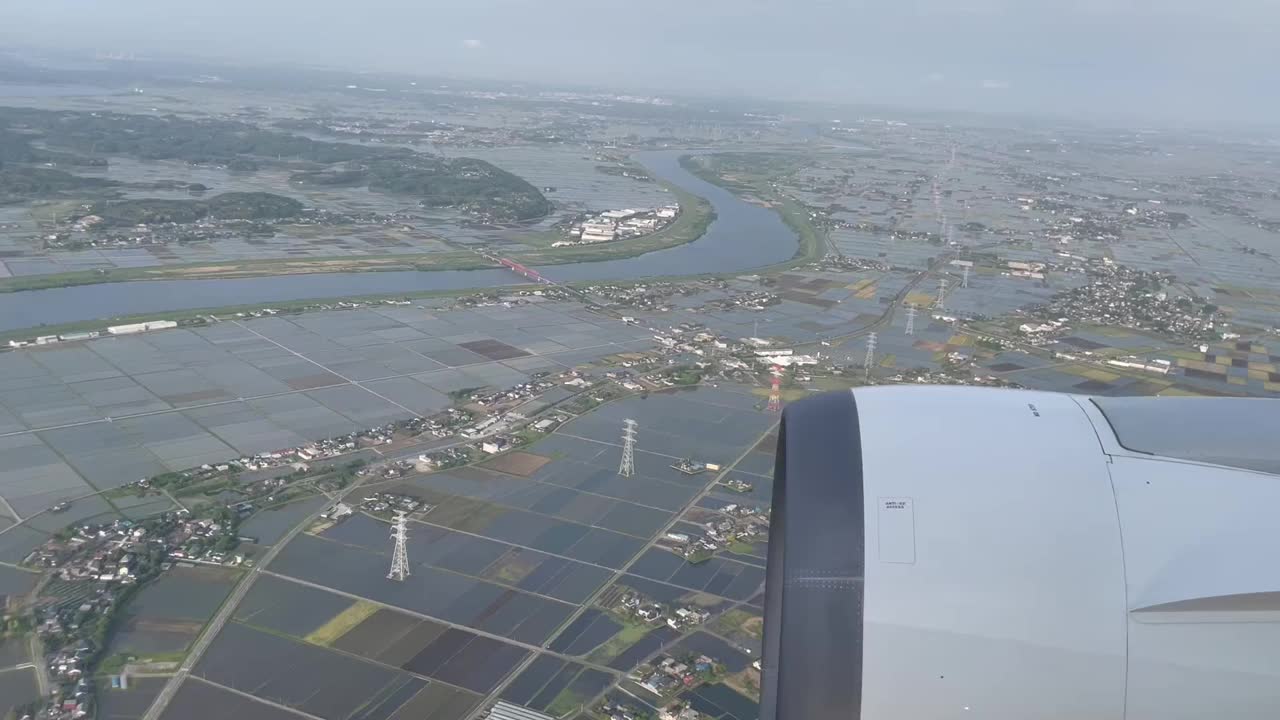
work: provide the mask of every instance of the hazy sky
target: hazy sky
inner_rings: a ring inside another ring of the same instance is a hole
[[[257,62],[301,61],[349,68],[694,91],[950,108],[1144,116],[1187,121],[1275,122],[1280,119],[1280,0],[775,0],[213,0],[0,0],[0,41],[139,53],[182,52]]]

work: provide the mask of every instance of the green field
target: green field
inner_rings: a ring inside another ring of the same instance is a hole
[[[546,709],[545,713],[555,717],[562,717],[581,709],[584,704],[592,698],[583,697],[574,692],[571,689],[567,688],[557,695]]]
[[[624,623],[622,628],[612,637],[589,654],[587,660],[597,664],[606,664],[636,643],[654,628],[650,625],[635,622],[629,618],[625,619],[616,614],[610,614],[614,619]]]
[[[763,626],[760,616],[741,609],[733,609],[726,612],[712,622],[711,627],[717,632],[724,635],[728,635],[739,632],[749,635],[757,639],[763,638]]]

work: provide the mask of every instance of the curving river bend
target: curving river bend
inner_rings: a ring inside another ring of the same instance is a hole
[[[495,287],[523,283],[522,279],[503,269],[457,271],[405,271],[315,274],[227,279],[154,280],[88,285],[0,294],[0,331],[147,313],[336,297]],[[651,174],[710,201],[717,217],[699,240],[632,258],[537,267],[553,280],[565,282],[623,280],[717,272],[739,272],[786,261],[796,253],[798,240],[776,212],[744,202],[724,189],[696,177],[678,165],[686,150],[640,152],[634,156]]]

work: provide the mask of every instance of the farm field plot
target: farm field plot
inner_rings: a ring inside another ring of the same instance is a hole
[[[26,669],[11,669],[0,671],[0,713],[6,712],[13,707],[37,700],[40,697],[34,670],[26,667]]]
[[[161,690],[168,678],[129,678],[128,689],[107,688],[101,689],[97,696],[98,705],[97,716],[98,720],[141,720],[151,703]]]
[[[0,452],[7,461],[0,469],[0,495],[24,518],[70,499],[156,475],[261,452],[269,452],[441,410],[450,404],[449,391],[467,387],[505,388],[528,379],[530,368],[558,355],[587,362],[609,355],[644,337],[644,332],[604,318],[578,319],[574,303],[546,303],[535,307],[425,311],[408,308],[373,308],[260,318],[16,351],[0,355]]]
[[[744,411],[744,403],[753,401],[747,396],[726,390],[700,388],[696,393],[684,392],[655,393],[644,399],[630,399],[607,405],[587,415],[574,419],[557,430],[557,434],[582,437],[616,445],[623,418],[633,418],[639,423],[637,446],[637,470],[643,473],[641,454],[654,461],[652,477],[681,482],[681,474],[661,460],[687,457],[708,462],[729,463],[759,437],[777,418],[768,414]]]
[[[5,566],[0,566],[0,596],[10,595],[15,596],[27,593],[34,587],[39,577],[37,574]],[[12,531],[4,536],[0,536],[0,540],[13,532]],[[33,548],[39,542],[31,544]],[[44,536],[40,536],[41,542]],[[24,551],[23,556],[27,555]]]
[[[651,631],[614,658],[608,663],[609,667],[620,671],[629,672],[666,644],[678,637],[678,632],[668,627],[664,626]]]
[[[549,457],[521,451],[516,451],[504,454],[484,464],[485,468],[511,475],[522,477],[527,477],[551,460]]]
[[[224,720],[229,717],[238,720],[300,720],[303,716],[260,702],[201,681],[191,676],[181,686],[163,714],[162,720]]]
[[[240,535],[253,538],[260,545],[272,545],[287,533],[291,528],[328,503],[328,499],[322,496],[295,501],[281,507],[264,510],[255,514],[240,527]]]
[[[278,637],[235,623],[231,623],[223,628],[194,671],[198,676],[243,692],[331,720],[347,720],[370,700],[399,695],[402,688],[417,680],[402,672],[340,654],[315,646]]]
[[[431,683],[385,720],[460,720],[465,717],[479,704],[481,697],[463,690],[438,683]]]
[[[697,688],[687,696],[692,707],[699,712],[718,720],[756,720],[759,716],[759,703],[740,694],[722,683]]]
[[[511,682],[501,695],[502,699],[559,717],[575,710],[608,687],[613,678],[609,673],[547,655],[540,655],[518,676]]]
[[[615,635],[623,627],[601,610],[592,608],[587,610],[559,634],[549,647],[553,651],[576,656],[586,655]]]
[[[651,548],[642,555],[632,567],[629,574],[691,590],[699,591],[735,600],[745,600],[752,596],[764,581],[764,570],[761,566],[714,557],[702,563],[690,564],[680,557],[661,549]]]
[[[333,641],[332,647],[386,664],[401,667],[410,661],[448,629],[446,625],[422,619],[389,609],[382,608]]]
[[[306,643],[331,648],[345,654],[337,657],[346,660],[351,656],[363,657],[382,667],[398,668],[424,677],[441,680],[476,693],[487,692],[524,658],[528,651],[520,647],[363,601],[357,601],[318,589],[267,576],[261,592],[255,584],[236,617],[247,622],[269,623],[268,629],[275,632],[289,632]],[[298,602],[325,609],[309,613],[305,622],[291,622],[284,613],[287,608]]]
[[[747,668],[751,662],[751,658],[745,653],[718,637],[702,631],[698,631],[683,639],[675,645],[675,652],[709,656],[724,664],[728,672],[733,673],[739,672]]]
[[[417,567],[404,582],[389,581],[385,576],[389,560],[364,550],[301,534],[282,551],[270,567],[276,572],[385,604],[533,644],[541,643],[573,612],[573,605],[451,572],[429,567]]]
[[[492,639],[457,629],[447,629],[403,666],[406,670],[442,681],[480,693],[488,693],[517,665],[529,654],[527,650]]]
[[[234,618],[237,622],[301,638],[306,636],[324,624],[351,604],[351,599],[268,575],[261,575],[256,580],[235,611]]]
[[[412,524],[408,546],[411,564],[451,571],[489,580],[560,601],[575,603],[583,602],[608,579],[614,565],[590,564],[503,542],[436,526],[429,520],[444,517],[433,510],[427,519]],[[563,529],[553,520],[536,520],[542,538],[572,532],[581,555],[612,561],[626,561],[630,555],[622,556],[631,546],[631,541],[618,542],[622,536],[593,528],[578,530],[572,527]],[[320,537],[377,553],[387,553],[387,525],[363,515],[356,515],[324,531]],[[545,547],[549,543],[533,538],[535,542]],[[516,527],[510,534],[521,532]]]
[[[112,638],[109,653],[143,656],[150,654],[171,654],[185,651],[208,619],[213,615],[240,576],[238,571],[221,568],[176,566],[143,589],[128,606],[119,628]]]
[[[0,640],[0,670],[7,669],[30,661],[30,650],[27,643],[20,637],[9,637]]]

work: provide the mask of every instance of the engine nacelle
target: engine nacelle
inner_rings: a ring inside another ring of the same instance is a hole
[[[898,719],[1119,720],[1248,719],[1280,717],[1280,401],[1225,398],[1095,398],[1043,392],[921,386],[860,389],[810,398],[787,407],[779,434],[766,591],[761,720]]]

